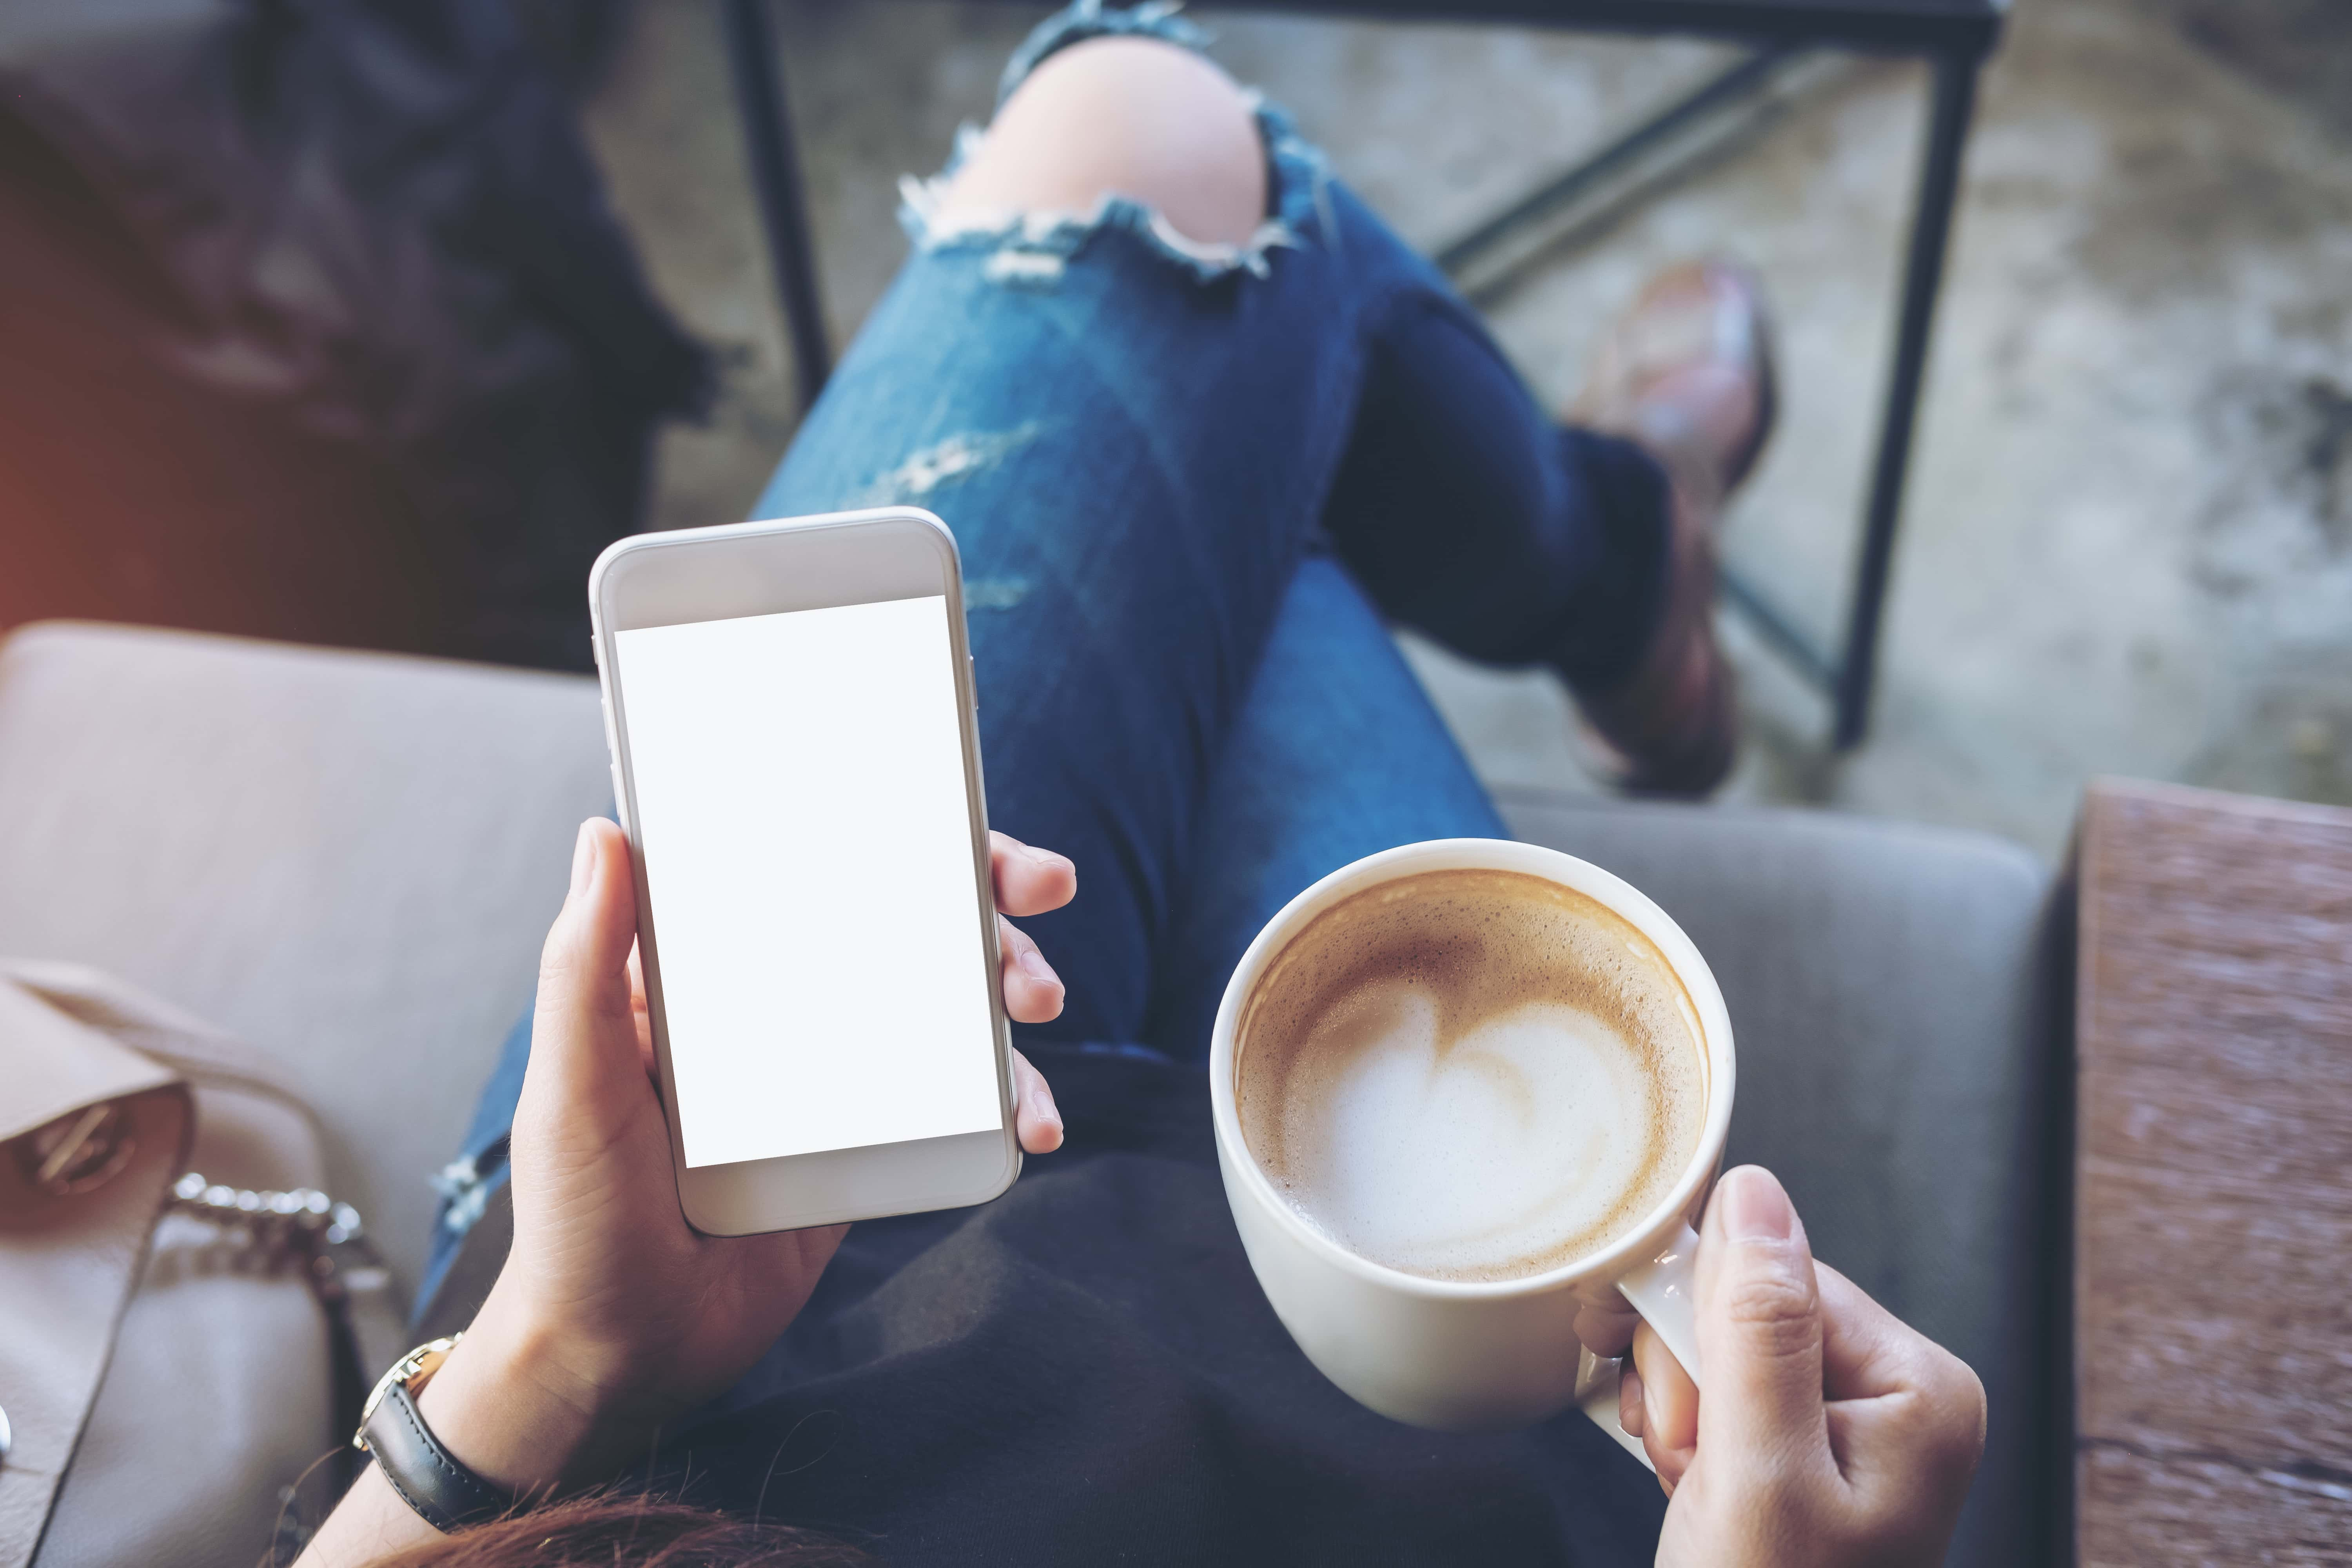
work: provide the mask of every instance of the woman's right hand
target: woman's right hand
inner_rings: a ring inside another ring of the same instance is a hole
[[[727,1387],[779,1337],[809,1297],[846,1226],[724,1238],[691,1230],[678,1206],[667,1124],[655,1082],[651,1032],[635,953],[638,922],[628,844],[617,825],[598,817],[581,827],[570,894],[544,945],[530,1058],[513,1121],[511,1153],[514,1234],[509,1257],[466,1338],[422,1393],[424,1413],[460,1458],[494,1482],[523,1491],[600,1477],[634,1455],[663,1423]],[[1006,915],[1037,914],[1066,904],[1076,889],[1071,862],[997,834],[991,839],[995,902]],[[1047,1022],[1062,1009],[1063,985],[1028,937],[1000,919],[1003,995],[1008,1016],[1021,1022]],[[1063,1126],[1045,1079],[1014,1052],[1015,1131],[1030,1154],[1058,1147]]]
[[[1634,1332],[1633,1363],[1621,1384],[1621,1423],[1643,1444],[1671,1499],[1656,1559],[1662,1568],[1857,1568],[1863,1564],[1940,1564],[1983,1445],[1986,1398],[1969,1366],[1887,1312],[1845,1277],[1812,1259],[1804,1230],[1780,1183],[1768,1172],[1750,1165],[1728,1172],[1716,1188],[1703,1222],[1696,1262],[1697,1335],[1706,1379],[1705,1397],[1646,1324]]]

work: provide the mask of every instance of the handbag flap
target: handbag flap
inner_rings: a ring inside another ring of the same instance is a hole
[[[84,1108],[158,1089],[179,1081],[177,1072],[72,1017],[8,977],[0,977],[0,1143]]]

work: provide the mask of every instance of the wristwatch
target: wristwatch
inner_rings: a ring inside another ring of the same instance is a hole
[[[376,1384],[363,1406],[361,1426],[352,1439],[352,1447],[373,1457],[386,1481],[405,1503],[436,1530],[445,1533],[511,1512],[520,1501],[517,1494],[486,1481],[448,1453],[428,1428],[414,1401],[464,1335],[460,1334],[421,1344],[399,1360]]]

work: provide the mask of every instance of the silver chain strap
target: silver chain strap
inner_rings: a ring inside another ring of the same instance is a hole
[[[359,1211],[317,1189],[299,1188],[283,1191],[243,1189],[209,1182],[201,1173],[191,1171],[174,1183],[163,1211],[214,1225],[232,1248],[251,1256],[264,1270],[297,1266],[318,1298],[331,1307],[343,1301],[352,1290],[381,1288],[386,1280],[384,1266],[367,1237]]]
[[[321,1303],[336,1309],[352,1290],[383,1289],[390,1279],[356,1209],[315,1188],[255,1191],[212,1182],[193,1170],[175,1181],[163,1207],[165,1215],[177,1215],[211,1225],[233,1252],[266,1273],[297,1266]],[[103,1186],[127,1167],[138,1146],[137,1130],[128,1101],[100,1103],[58,1119],[10,1142],[22,1176],[29,1185],[52,1197],[73,1197]]]

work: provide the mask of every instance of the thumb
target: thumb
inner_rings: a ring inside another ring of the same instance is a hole
[[[1696,1262],[1697,1331],[1707,1379],[1700,1404],[1699,1451],[1791,1458],[1808,1449],[1826,1453],[1827,1430],[1823,1399],[1823,1327],[1816,1275],[1804,1230],[1780,1183],[1761,1167],[1745,1166],[1729,1171],[1717,1184],[1706,1212]]]
[[[570,890],[542,949],[534,1026],[534,1041],[598,1042],[615,1020],[628,1026],[633,1047],[634,1027],[627,962],[635,937],[635,894],[625,839],[616,825],[600,816],[583,822],[576,843]]]

